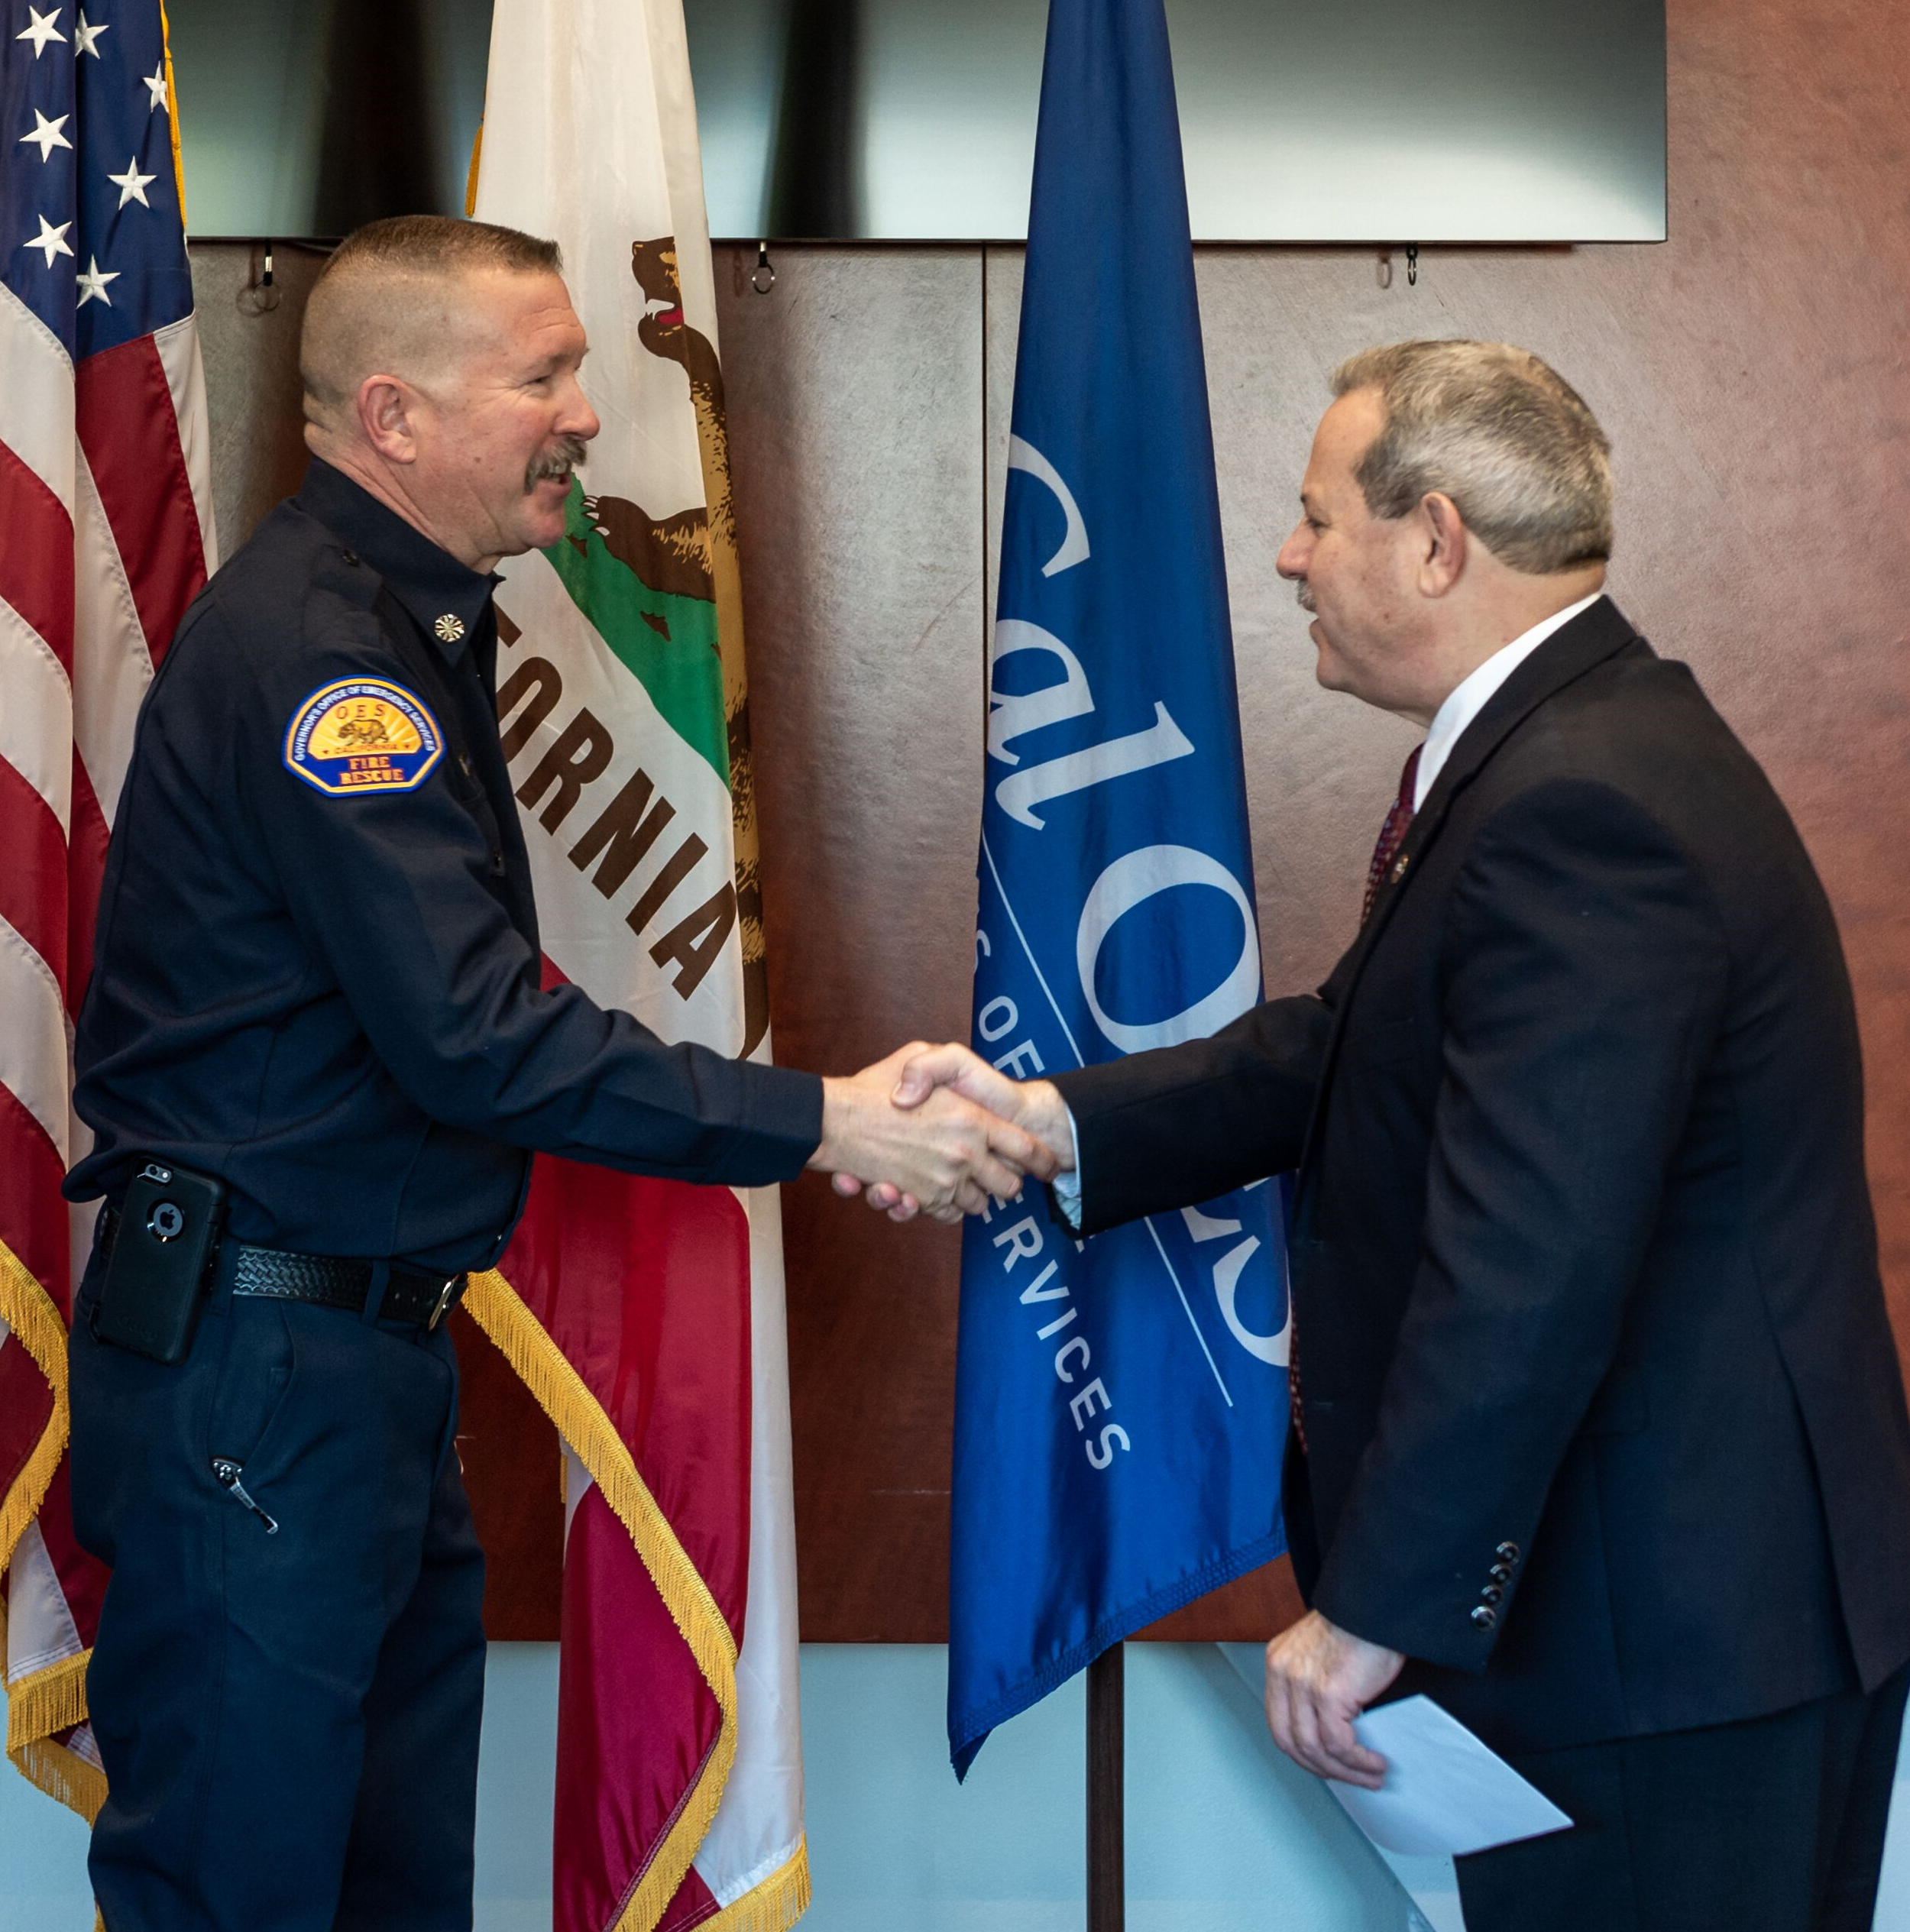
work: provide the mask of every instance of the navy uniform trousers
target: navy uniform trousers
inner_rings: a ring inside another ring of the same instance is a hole
[[[304,1303],[233,1296],[223,1267],[185,1362],[170,1367],[96,1340],[87,1325],[99,1270],[97,1257],[83,1285],[71,1340],[72,1502],[79,1541],[113,1569],[87,1678],[89,1707],[111,1792],[93,1833],[89,1874],[108,1932],[464,1932],[471,1926],[474,1803],[484,1648],[481,1616],[483,1566],[454,1447],[458,1378],[449,1334]],[[214,1478],[214,1458],[238,1463],[251,1508]]]

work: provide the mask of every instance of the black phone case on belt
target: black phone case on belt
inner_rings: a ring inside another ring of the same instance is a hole
[[[225,1187],[220,1180],[163,1161],[142,1160],[119,1207],[117,1228],[92,1323],[97,1338],[164,1364],[176,1364],[189,1351],[215,1254],[225,1212]]]

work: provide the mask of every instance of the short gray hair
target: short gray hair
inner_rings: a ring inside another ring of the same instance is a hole
[[[1355,470],[1371,513],[1384,519],[1403,517],[1434,491],[1451,498],[1468,530],[1511,569],[1543,575],[1610,558],[1613,545],[1611,445],[1589,408],[1575,391],[1536,354],[1511,345],[1465,340],[1416,341],[1368,350],[1342,363],[1331,377],[1335,396],[1371,388],[1383,408],[1385,424]]]
[[[442,319],[428,304],[434,295],[441,309],[448,299],[444,286],[461,275],[487,272],[561,274],[563,259],[558,243],[507,227],[439,215],[410,215],[380,219],[359,228],[340,244],[312,286],[301,329],[300,375],[308,419],[317,422],[343,406],[371,362],[408,354],[413,360],[441,346]]]

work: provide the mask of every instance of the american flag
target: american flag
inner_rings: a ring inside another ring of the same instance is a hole
[[[0,0],[0,1545],[9,1755],[35,1783],[90,1817],[105,1788],[84,1714],[84,1671],[105,1578],[73,1542],[66,1481],[65,1341],[72,1289],[91,1233],[91,1211],[69,1211],[59,1193],[63,1171],[85,1151],[85,1131],[70,1112],[70,1024],[87,982],[101,872],[141,701],[183,612],[215,563],[206,414],[186,251],[170,71],[160,0],[88,0],[83,7]]]

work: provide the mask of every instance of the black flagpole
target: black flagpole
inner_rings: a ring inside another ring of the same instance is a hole
[[[1087,1678],[1087,1932],[1125,1932],[1124,1787],[1124,1646],[1117,1642],[1098,1656],[1089,1665]]]

